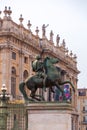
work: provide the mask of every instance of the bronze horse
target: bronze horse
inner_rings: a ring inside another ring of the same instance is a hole
[[[53,93],[53,91],[52,86],[56,86],[62,93],[63,96],[64,94],[64,92],[61,86],[59,85],[65,85],[63,84],[69,83],[73,89],[74,92],[75,90],[75,89],[73,85],[70,81],[66,81],[62,82],[61,77],[60,70],[59,72],[56,66],[53,65],[58,62],[58,59],[56,58],[46,57],[43,62],[46,75],[47,75],[46,82],[46,88],[50,88]],[[35,94],[38,88],[43,88],[43,78],[41,78],[36,75],[35,75],[31,77],[25,82],[20,83],[19,88],[24,97],[25,100],[29,100],[29,98],[26,93],[25,88],[25,86],[31,91],[30,96],[31,97],[33,98],[31,99],[37,99]]]

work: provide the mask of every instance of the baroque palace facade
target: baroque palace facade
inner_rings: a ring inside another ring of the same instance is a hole
[[[65,75],[62,76],[64,80],[70,80],[74,85],[77,93],[77,83],[78,79],[77,77],[79,72],[77,68],[76,54],[75,56],[72,52],[72,50],[70,53],[66,47],[66,42],[65,44],[64,38],[61,44],[59,42],[60,38],[59,35],[57,35],[56,40],[56,45],[53,41],[53,31],[50,32],[50,39],[47,39],[46,34],[46,28],[45,24],[43,24],[42,29],[42,36],[40,39],[39,34],[39,30],[37,26],[35,32],[36,32],[35,36],[30,29],[31,25],[30,21],[27,23],[28,29],[26,29],[23,25],[23,19],[21,14],[19,19],[20,23],[19,25],[12,20],[11,15],[12,12],[10,8],[8,10],[6,6],[4,12],[3,10],[4,15],[2,19],[2,17],[0,17],[0,86],[1,88],[2,84],[6,84],[7,90],[9,94],[10,94],[12,99],[21,99],[21,94],[19,91],[19,83],[25,80],[27,77],[32,75],[33,74],[32,69],[32,62],[35,58],[35,56],[41,53],[42,49],[44,49],[46,50],[44,54],[43,53],[43,57],[49,56],[57,58],[59,58],[60,62],[56,65],[60,68],[65,72],[66,72]],[[76,92],[74,96],[73,94],[73,104],[76,105],[76,101],[77,97]],[[1,11],[0,13],[1,15]]]
[[[43,24],[42,29],[42,37],[40,38],[39,34],[39,30],[37,26],[35,32],[37,33],[34,35],[31,30],[31,24],[29,20],[27,23],[28,29],[26,29],[23,25],[23,18],[21,14],[19,19],[20,23],[19,25],[12,20],[11,15],[12,12],[9,6],[8,10],[6,6],[4,12],[3,10],[4,16],[0,16],[0,89],[1,91],[2,84],[6,84],[7,90],[7,91],[10,95],[10,100],[13,101],[19,100],[23,99],[23,98],[19,90],[19,83],[25,80],[28,76],[32,76],[34,73],[32,70],[32,61],[35,59],[36,55],[40,54],[44,48],[45,52],[43,54],[43,58],[47,56],[49,56],[57,58],[61,61],[55,65],[60,68],[61,68],[62,72],[62,76],[63,80],[69,80],[74,84],[75,90],[75,94],[70,87],[70,91],[72,95],[72,100],[71,105],[73,110],[72,117],[72,130],[77,130],[78,122],[78,116],[76,108],[77,106],[77,84],[79,71],[77,67],[76,55],[73,54],[72,51],[68,52],[70,51],[66,48],[66,44],[63,38],[62,44],[59,42],[60,38],[58,34],[56,37],[56,43],[54,43],[53,38],[53,31],[50,32],[50,38],[49,40],[46,36],[46,28],[45,24]],[[10,116],[8,116],[7,125],[8,129],[6,130],[10,130],[13,127],[15,127],[15,123],[13,123],[13,122],[20,121],[21,126],[24,130],[25,126],[25,121],[28,119],[25,119],[25,110],[23,107],[23,114],[21,114],[21,111],[22,107],[17,107],[17,108],[20,111],[16,113],[13,108],[14,107],[16,111],[16,107],[16,106],[10,104],[9,109]],[[46,90],[48,91],[44,92],[42,90],[38,90],[37,94],[38,93],[40,93],[44,94],[47,101],[51,100],[52,102],[54,99],[52,94],[51,94],[49,89]],[[26,89],[26,90],[29,95],[30,91]],[[3,13],[0,10],[0,15]]]

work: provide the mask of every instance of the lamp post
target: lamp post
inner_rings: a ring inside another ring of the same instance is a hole
[[[6,84],[3,84],[1,90],[2,91],[0,95],[0,130],[6,130],[7,128],[7,113],[8,115],[7,108],[7,102],[9,99],[9,95],[6,93],[7,89],[5,85]]]

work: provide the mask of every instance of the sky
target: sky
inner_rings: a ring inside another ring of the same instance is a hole
[[[56,41],[56,35],[59,34],[60,38],[60,44],[61,44],[63,39],[65,39],[66,44],[66,48],[67,46],[70,52],[72,49],[73,54],[76,54],[77,56],[77,66],[80,73],[78,76],[78,88],[87,88],[87,62],[86,58],[87,54],[87,0],[0,0],[0,11],[3,11],[6,5],[8,8],[10,5],[12,12],[12,17],[13,21],[19,24],[19,18],[21,13],[24,19],[23,24],[25,28],[27,28],[27,24],[29,19],[32,25],[31,28],[31,29],[34,35],[35,34],[35,30],[37,25],[40,31],[39,35],[41,35],[42,27],[43,24],[47,25],[48,23],[49,25],[46,29],[46,33],[48,40],[49,38],[49,34],[51,30],[53,30],[54,36],[54,44]],[[3,12],[1,16],[2,18],[3,14]]]

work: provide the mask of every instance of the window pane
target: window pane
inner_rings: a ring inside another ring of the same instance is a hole
[[[16,53],[14,52],[12,52],[12,59],[16,60]]]
[[[24,57],[24,63],[28,63],[28,57]]]
[[[12,77],[11,78],[11,93],[14,99],[16,96],[16,78]]]
[[[79,91],[79,96],[86,96],[86,91]]]
[[[85,120],[87,123],[87,116],[85,116]]]

